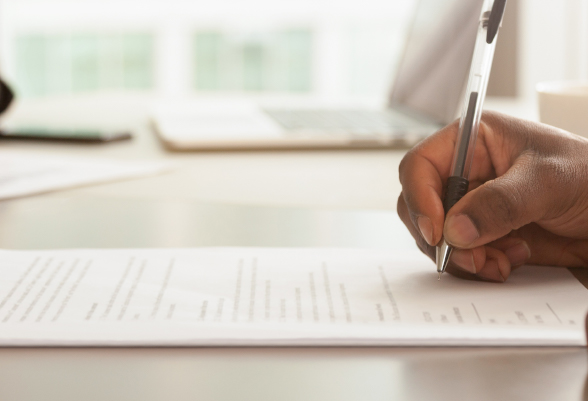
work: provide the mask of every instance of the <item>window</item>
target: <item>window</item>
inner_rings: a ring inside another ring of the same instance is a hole
[[[324,98],[363,96],[383,99],[391,81],[396,60],[401,51],[414,0],[342,0],[337,2],[322,0],[218,0],[214,2],[198,0],[0,0],[0,70],[15,87],[19,95],[28,97],[108,90],[144,91],[173,96],[196,94],[238,94],[244,97],[268,94],[306,95]]]

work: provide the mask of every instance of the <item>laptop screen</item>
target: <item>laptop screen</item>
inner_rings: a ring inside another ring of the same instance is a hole
[[[419,0],[408,35],[404,53],[400,62],[390,97],[390,106],[410,112],[443,124],[448,124],[456,118],[467,80],[474,48],[476,32],[483,2],[468,0]]]

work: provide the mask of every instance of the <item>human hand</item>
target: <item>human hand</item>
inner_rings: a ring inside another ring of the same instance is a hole
[[[399,172],[402,189],[397,206],[399,215],[415,239],[419,248],[434,261],[435,247],[443,237],[454,249],[447,272],[466,278],[476,278],[499,282],[505,281],[513,268],[525,263],[573,267],[588,267],[588,140],[552,127],[515,118],[492,112],[483,113],[470,174],[469,192],[444,215],[442,197],[451,166],[459,122],[453,123],[425,140],[409,151],[400,164]]]

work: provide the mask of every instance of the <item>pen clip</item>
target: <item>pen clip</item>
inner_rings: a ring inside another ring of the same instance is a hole
[[[499,28],[501,24],[507,0],[495,0],[495,1],[492,7],[488,23],[487,36],[486,41],[489,45],[493,42],[497,34]]]

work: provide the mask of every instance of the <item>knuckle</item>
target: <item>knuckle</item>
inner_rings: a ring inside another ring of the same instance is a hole
[[[399,198],[398,197],[397,207],[397,211],[398,215],[403,223],[408,227],[410,228],[409,224],[410,225],[416,226],[414,218],[412,217],[407,205],[402,194],[401,194]]]
[[[575,172],[576,169],[572,162],[558,157],[546,157],[541,159],[535,164],[535,169],[545,188],[548,189],[557,189],[558,186],[564,185],[566,186],[574,182]]]
[[[519,188],[514,185],[510,185],[505,179],[500,182],[492,181],[482,187],[482,198],[484,199],[482,211],[485,211],[485,219],[484,224],[490,225],[494,228],[502,228],[507,227],[511,230],[519,228],[518,224],[525,212],[526,204]]]
[[[400,179],[401,181],[404,176],[407,169],[407,166],[410,165],[415,156],[415,150],[413,149],[408,152],[405,155],[400,162],[398,170]]]
[[[528,180],[525,184],[528,188],[535,187],[538,193],[544,194],[540,198],[547,215],[557,215],[573,206],[574,203],[585,196],[581,192],[582,186],[577,185],[578,180],[581,175],[582,166],[577,164],[572,160],[553,156],[555,157],[544,157],[536,160],[533,166],[534,178]]]
[[[407,212],[407,208],[406,204],[404,200],[403,193],[401,193],[397,201],[397,211],[398,215],[402,218],[400,219],[404,220],[402,216],[406,216]]]

